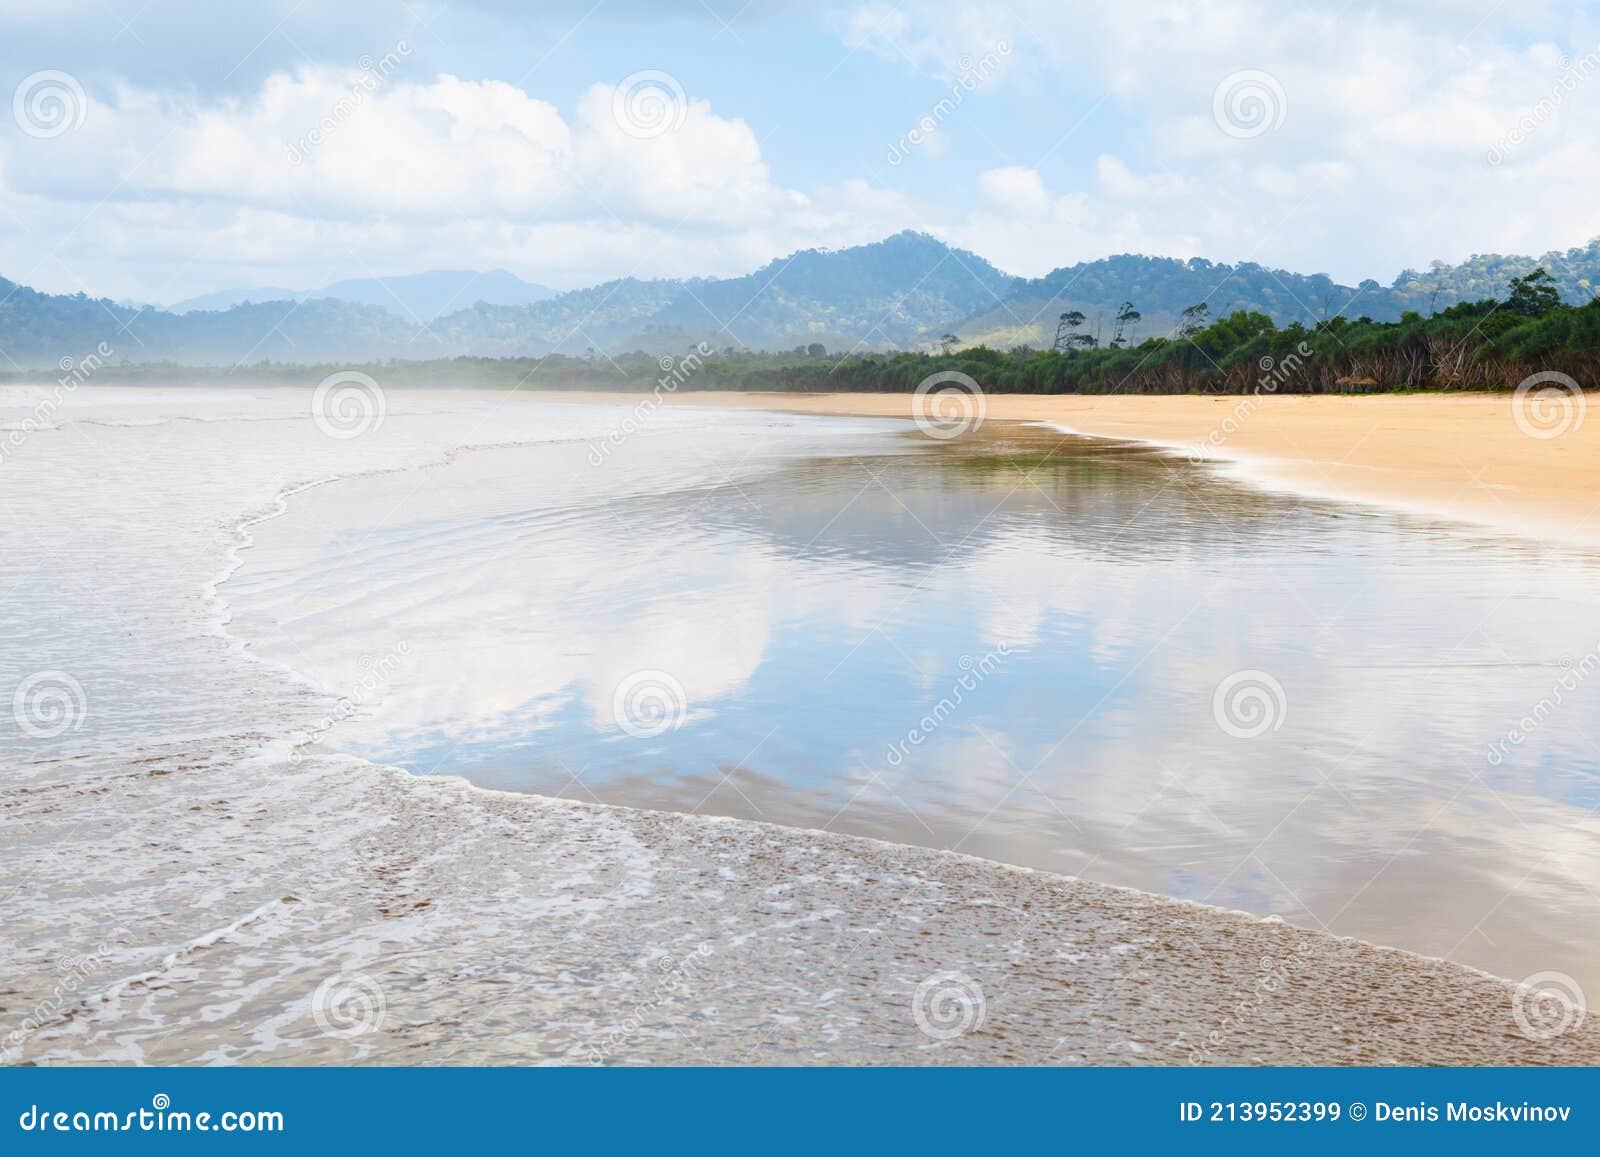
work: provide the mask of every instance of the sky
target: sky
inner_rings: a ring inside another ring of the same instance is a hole
[[[1285,3],[1027,0],[966,4],[929,0],[806,5],[767,0],[340,1],[0,0],[0,95],[12,94],[10,116],[0,115],[0,276],[40,289],[163,304],[219,289],[266,285],[305,290],[345,277],[398,275],[433,268],[499,268],[562,289],[621,277],[739,276],[798,248],[859,245],[907,228],[924,230],[1023,276],[1122,252],[1254,262],[1356,282],[1485,252],[1537,253],[1587,243],[1600,229],[1600,3],[1529,0],[1412,0]]]

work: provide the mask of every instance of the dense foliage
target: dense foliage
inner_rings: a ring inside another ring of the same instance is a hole
[[[968,374],[990,392],[1054,393],[1146,393],[1222,392],[1321,393],[1387,390],[1510,389],[1535,372],[1554,369],[1590,389],[1600,383],[1600,299],[1577,308],[1563,304],[1538,280],[1507,302],[1485,301],[1457,304],[1427,319],[1412,311],[1391,323],[1337,316],[1323,324],[1278,326],[1264,313],[1237,311],[1184,337],[1150,339],[1130,348],[1094,348],[1063,352],[1015,348],[1007,353],[981,347],[937,357],[907,354],[851,358],[832,368],[786,366],[745,373],[748,388],[847,390],[909,390],[932,373],[953,369]]]
[[[1021,283],[1009,297],[991,302],[984,311],[954,327],[964,342],[1006,348],[1018,344],[1050,346],[1061,314],[1075,311],[1085,315],[1085,330],[1105,343],[1111,335],[1118,303],[1131,300],[1144,317],[1135,335],[1170,335],[1181,325],[1183,309],[1206,300],[1213,318],[1240,311],[1264,313],[1281,327],[1295,322],[1312,327],[1338,316],[1396,322],[1408,311],[1428,316],[1453,306],[1497,296],[1510,279],[1544,267],[1561,299],[1572,305],[1586,303],[1600,288],[1600,238],[1585,246],[1541,257],[1478,255],[1456,266],[1436,261],[1425,273],[1407,269],[1388,287],[1370,279],[1355,286],[1340,285],[1324,274],[1304,275],[1247,262],[1229,266],[1200,258],[1182,259],[1121,255],[1058,269],[1041,278]]]
[[[1322,325],[1277,325],[1264,313],[1241,310],[1202,326],[1203,312],[1191,311],[1184,337],[1152,338],[1124,348],[1075,348],[1068,352],[1020,347],[1005,352],[981,346],[947,352],[830,356],[817,342],[782,355],[703,347],[666,360],[643,350],[620,356],[391,361],[359,367],[386,386],[476,386],[498,388],[849,391],[910,391],[938,371],[969,374],[985,391],[1041,394],[1230,392],[1312,393],[1513,388],[1531,374],[1549,369],[1568,375],[1587,388],[1600,384],[1600,299],[1578,308],[1562,303],[1545,275],[1537,273],[1513,280],[1504,299],[1457,304],[1427,319],[1412,311],[1393,323],[1335,317]],[[171,383],[272,382],[313,383],[348,363],[302,366],[263,364],[216,371],[159,363],[104,367],[96,381]]]
[[[572,355],[558,364],[627,349],[662,356],[698,345],[772,351],[821,346],[859,352],[1053,346],[1063,314],[1082,318],[1071,336],[1079,353],[1121,337],[1128,348],[1194,328],[1182,311],[1204,300],[1213,319],[1240,313],[1265,315],[1276,326],[1323,327],[1338,317],[1396,322],[1409,312],[1430,316],[1504,292],[1507,281],[1535,269],[1533,258],[1490,255],[1420,273],[1407,271],[1389,288],[1370,281],[1355,287],[1263,266],[1123,255],[1072,266],[1030,282],[1008,276],[978,257],[922,234],[902,233],[875,244],[835,251],[803,250],[744,277],[682,281],[623,279],[521,305],[471,304],[423,323],[370,303],[319,297],[296,301],[260,301],[182,315],[86,297],[44,294],[0,279],[0,364],[45,368],[108,344],[116,361],[226,365],[265,362],[372,362],[385,359],[510,358]],[[1600,284],[1600,240],[1583,248],[1545,255],[1551,299],[1581,306]],[[1070,374],[1045,360],[1027,375],[1061,389],[1090,368],[1079,362]],[[1097,354],[1090,361],[1114,378],[1123,362]],[[785,354],[767,364],[775,374]]]

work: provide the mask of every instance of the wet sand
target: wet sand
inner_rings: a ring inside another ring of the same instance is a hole
[[[1308,495],[1374,503],[1430,515],[1472,522],[1523,535],[1587,546],[1600,546],[1600,414],[1586,415],[1574,404],[1535,413],[1530,404],[1520,425],[1511,395],[1463,394],[1348,397],[1060,396],[993,395],[986,398],[987,419],[1051,423],[1086,435],[1151,442],[1193,454],[1202,445],[1207,458],[1236,464],[1239,472],[1255,481]],[[913,397],[908,394],[780,394],[709,391],[677,394],[673,403],[774,409],[823,414],[912,417]]]
[[[152,464],[142,424],[96,427],[96,438],[124,452],[89,454],[69,436],[30,442],[49,467],[20,475],[22,509],[59,505],[77,518],[70,532],[27,524],[15,542],[70,561],[72,543],[92,543],[99,566],[66,568],[103,597],[74,599],[52,582],[19,607],[42,622],[51,607],[70,607],[74,635],[115,637],[126,681],[82,668],[101,739],[29,750],[0,790],[0,898],[5,904],[0,1062],[23,1064],[609,1063],[904,1064],[1600,1063],[1600,1022],[1544,1038],[1519,1026],[1516,985],[1463,967],[1214,908],[930,850],[759,824],[512,796],[335,756],[290,756],[289,740],[332,709],[332,699],[270,664],[252,663],[226,625],[228,557],[250,545],[245,528],[267,517],[238,476],[260,458],[251,488],[274,483],[277,462],[296,463],[273,508],[294,503],[305,479],[352,468],[350,445],[300,430],[311,423],[222,421],[176,427],[188,440]],[[365,469],[417,469],[467,436],[443,434],[441,416],[392,410],[382,436],[363,443]],[[205,689],[135,704],[129,721],[116,711],[141,686]],[[139,590],[109,592],[105,577],[139,576]]]
[[[729,1064],[1058,1065],[1369,1064],[1564,1065],[1600,1063],[1600,1031],[1593,1020],[1546,1040],[1519,1030],[1513,984],[1455,965],[1204,906],[929,850],[758,824],[544,800],[327,758],[241,773],[231,757],[207,764],[177,751],[150,757],[132,773],[79,764],[46,771],[13,801],[15,848],[33,864],[30,892],[78,893],[87,874],[105,886],[97,901],[76,904],[69,925],[42,912],[18,914],[5,1008],[48,1010],[5,1049],[6,1064]],[[96,831],[98,859],[73,835]],[[140,854],[144,871],[107,870]]]

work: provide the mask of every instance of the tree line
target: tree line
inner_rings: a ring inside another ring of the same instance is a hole
[[[1426,317],[1413,310],[1392,323],[1338,316],[1314,326],[1295,323],[1280,327],[1260,311],[1237,311],[1213,321],[1204,302],[1187,308],[1173,333],[1133,343],[1126,335],[1140,316],[1131,301],[1121,304],[1109,342],[1103,346],[1075,310],[1061,315],[1053,348],[999,351],[979,346],[932,355],[894,354],[842,359],[829,367],[777,366],[746,371],[746,388],[888,391],[912,390],[929,374],[952,369],[971,375],[986,391],[1040,394],[1087,393],[1354,393],[1384,391],[1512,389],[1534,372],[1556,370],[1591,388],[1600,383],[1600,298],[1578,307],[1565,305],[1543,269],[1511,280],[1506,299],[1461,303]]]
[[[1139,312],[1129,300],[1117,311],[1110,341],[1105,344],[1070,313],[1061,317],[1052,349],[959,347],[956,335],[946,334],[937,353],[830,353],[817,344],[777,354],[729,348],[695,355],[692,374],[673,374],[673,360],[641,351],[620,355],[445,359],[309,366],[263,363],[215,370],[156,363],[104,367],[96,382],[302,384],[338,370],[360,368],[386,386],[692,390],[713,389],[821,392],[911,391],[932,374],[955,370],[971,376],[985,391],[1033,394],[1344,393],[1387,391],[1512,389],[1536,371],[1557,370],[1590,389],[1600,383],[1600,297],[1578,307],[1564,304],[1546,272],[1540,269],[1511,281],[1506,299],[1459,303],[1427,317],[1411,311],[1392,323],[1338,316],[1310,327],[1298,322],[1279,327],[1265,313],[1239,310],[1213,321],[1204,302],[1189,307],[1172,333],[1133,342]],[[37,380],[39,374],[5,374],[9,380]]]

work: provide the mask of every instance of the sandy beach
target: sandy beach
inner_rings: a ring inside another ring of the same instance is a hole
[[[1252,481],[1309,495],[1375,503],[1423,514],[1478,523],[1514,533],[1584,546],[1600,546],[1600,421],[1587,421],[1577,404],[1536,415],[1529,406],[1521,422],[1510,395],[1466,394],[1347,397],[1057,396],[996,395],[985,398],[986,420],[1047,422],[1085,435],[1152,442],[1229,464]],[[913,417],[911,394],[834,394],[818,395],[698,392],[678,394],[674,403],[776,409],[822,414]]]
[[[327,437],[304,412],[304,393],[85,390],[28,444],[32,468],[16,475],[18,509],[63,508],[71,518],[8,525],[0,556],[15,561],[17,604],[34,634],[16,652],[69,691],[67,725],[4,752],[20,771],[5,787],[7,926],[3,1061],[20,1064],[546,1063],[599,1064],[1593,1064],[1600,1050],[1594,1019],[1530,1033],[1516,979],[1267,916],[941,850],[799,827],[489,790],[312,743],[357,705],[404,697],[400,668],[429,665],[424,644],[459,632],[403,624],[406,608],[477,605],[427,589],[390,602],[396,574],[480,575],[514,522],[563,525],[580,499],[595,509],[608,564],[645,594],[659,586],[668,556],[639,531],[660,521],[647,498],[710,513],[700,475],[606,475],[586,458],[621,412],[551,414],[541,395],[393,394],[383,427],[351,441]],[[473,700],[493,713],[522,703],[535,659],[547,654],[560,691],[589,655],[616,655],[616,672],[666,663],[690,680],[730,602],[713,600],[680,640],[684,659],[635,650],[648,633],[616,611],[585,616],[596,634],[523,639],[505,682],[518,696]],[[316,501],[336,559],[402,508],[425,523],[422,537],[375,538],[355,561],[356,587],[317,566],[274,569],[271,537]],[[251,605],[299,574],[339,601],[330,617],[281,606],[269,618],[303,621],[320,647],[347,634],[331,676],[305,647],[275,659]],[[482,468],[510,505],[488,511],[485,551],[458,565],[459,492],[444,492],[438,520],[420,506],[439,474]],[[1204,428],[1197,399],[1135,400],[1104,434],[1181,440]],[[879,414],[909,413],[909,398],[693,395],[691,403]],[[1087,399],[990,399],[990,419],[1095,427]],[[508,493],[509,464],[546,455],[574,489],[531,484]],[[1412,434],[1377,430],[1355,450],[1402,443],[1451,401],[1409,400]],[[716,572],[742,590],[772,585],[772,575],[719,564],[685,579],[708,589]],[[1336,460],[1333,432],[1305,408],[1292,433]],[[1395,810],[1389,767],[1369,791],[1347,774],[1339,789]],[[801,518],[786,541],[806,563],[821,518]],[[1465,431],[1509,413],[1467,399],[1458,420]],[[358,679],[398,657],[394,686],[372,696]],[[1595,845],[1579,831],[1545,848],[1576,862]],[[630,581],[645,565],[614,553],[631,535],[640,541],[651,581]],[[619,450],[662,461],[667,443],[641,438]],[[782,530],[760,522],[748,534],[768,557]],[[760,478],[741,476],[727,507],[741,511]],[[595,668],[602,706],[612,700],[612,671]],[[570,589],[595,584],[589,564],[575,569]],[[744,454],[759,429],[725,434]],[[630,511],[625,535],[613,533],[612,508]],[[382,595],[376,604],[347,604],[348,590]],[[568,599],[548,564],[537,581]],[[84,543],[95,543],[99,567],[80,565]],[[1265,408],[1248,429],[1269,443]],[[1461,452],[1494,458],[1465,434]],[[373,582],[383,557],[403,560]]]

